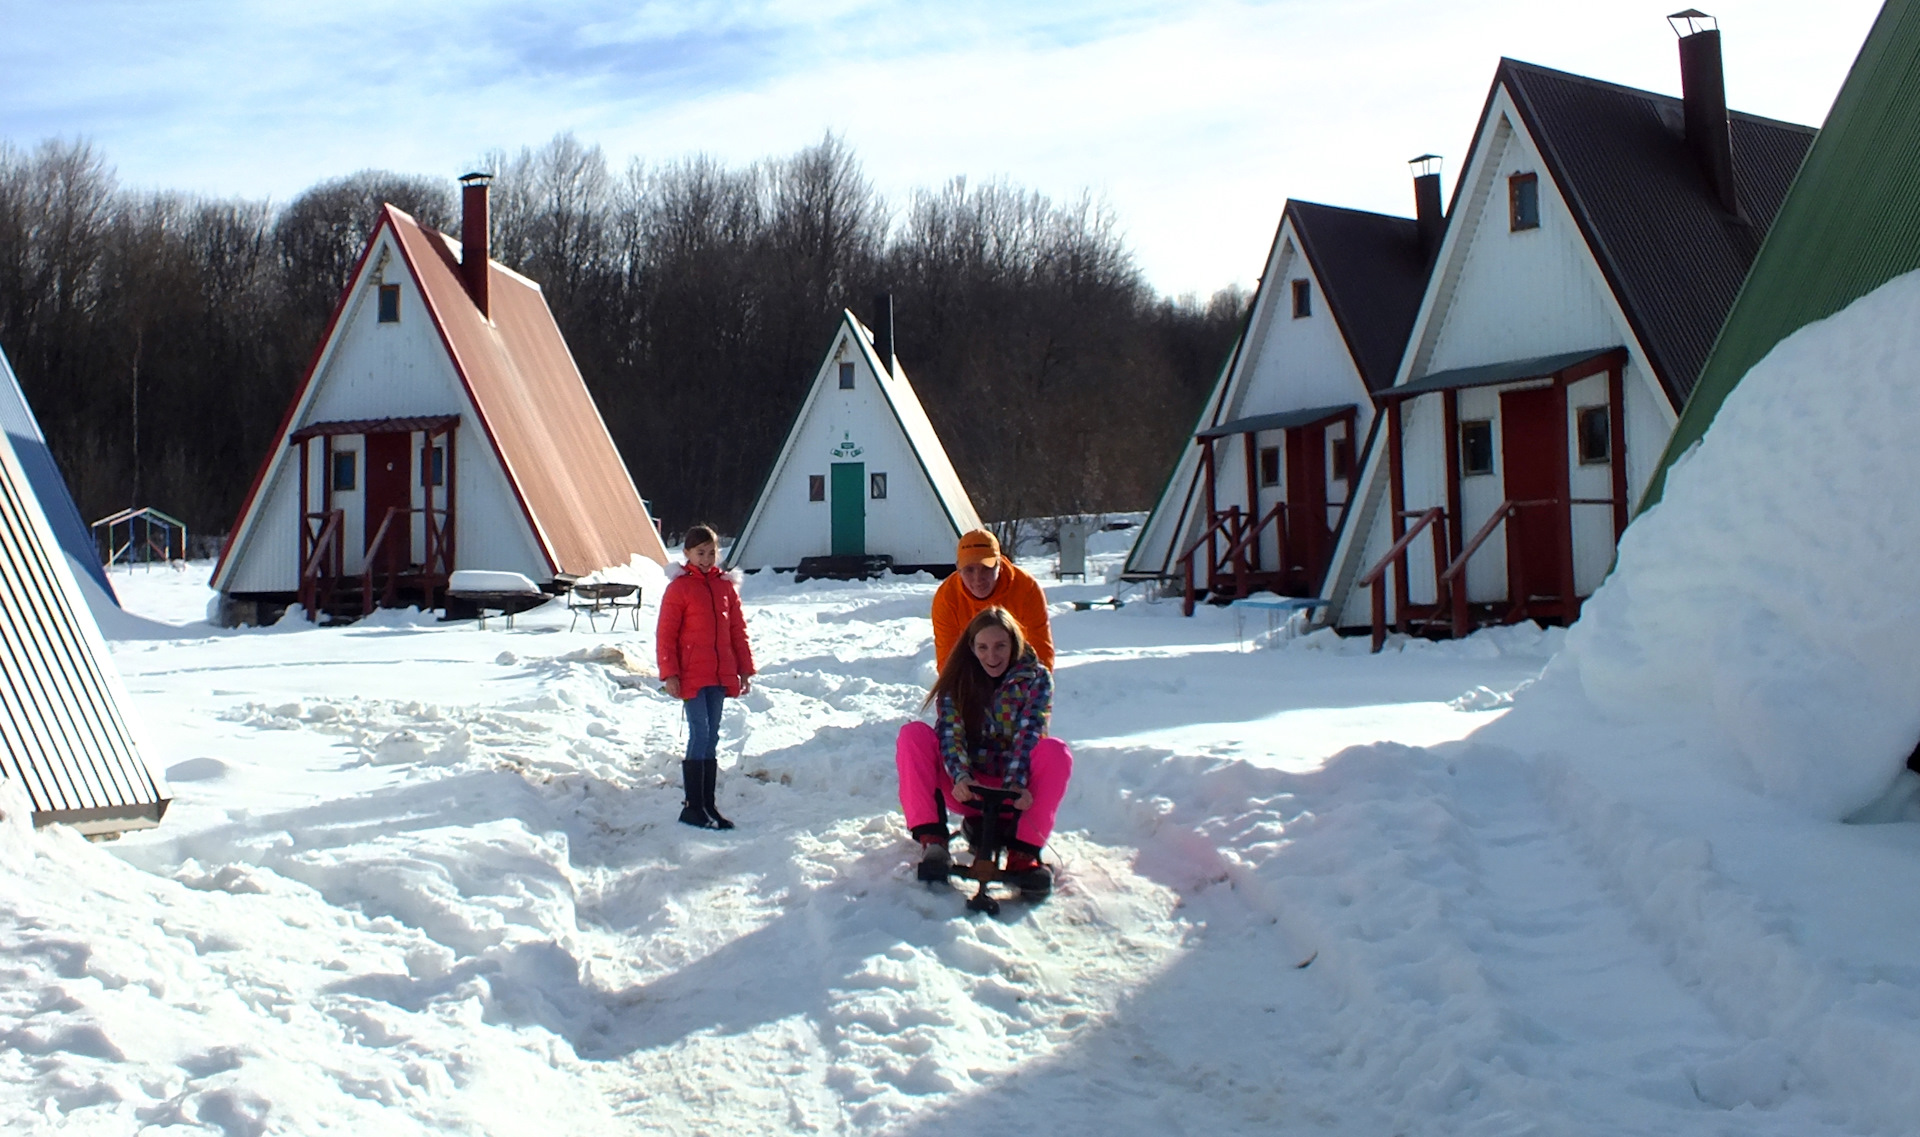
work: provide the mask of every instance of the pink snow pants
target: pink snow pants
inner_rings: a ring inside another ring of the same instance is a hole
[[[940,756],[937,736],[930,724],[912,720],[899,732],[896,754],[902,808],[908,828],[939,823],[934,794],[942,794],[949,811],[968,816],[977,815],[978,809],[958,802],[953,795],[954,784]],[[1028,786],[1033,798],[1031,807],[1022,813],[1015,833],[1018,840],[1037,847],[1045,845],[1053,829],[1056,814],[1071,775],[1072,755],[1063,741],[1048,736],[1037,743],[1030,760]],[[999,786],[999,779],[984,775],[977,780],[984,786]]]

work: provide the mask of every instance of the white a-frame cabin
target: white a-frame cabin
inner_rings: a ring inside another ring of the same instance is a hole
[[[1684,99],[1502,59],[1454,194],[1446,232],[1392,388],[1380,393],[1381,420],[1328,572],[1332,617],[1342,628],[1372,627],[1377,648],[1390,625],[1407,632],[1460,635],[1487,622],[1570,622],[1608,571],[1632,501],[1644,490],[1723,319],[1813,136],[1813,129],[1725,111],[1717,31],[1702,31],[1681,40]]]
[[[665,565],[666,551],[536,283],[488,259],[487,179],[469,174],[463,184],[462,243],[426,228],[398,209],[386,205],[359,259],[316,356],[255,479],[213,578],[226,623],[258,622],[297,601],[309,611],[354,616],[380,606],[438,606],[456,569],[513,571],[552,591],[569,580],[643,556]]]
[[[166,785],[146,765],[140,733],[131,719],[129,700],[67,557],[8,434],[0,433],[0,778],[16,782],[26,792],[34,825],[65,824],[92,835],[157,825],[170,803]]]
[[[1244,328],[1159,501],[1131,549],[1122,579],[1163,581],[1182,588],[1189,610],[1196,596],[1243,596],[1261,590],[1302,597],[1316,595],[1347,503],[1359,446],[1374,422],[1376,392],[1390,385],[1423,289],[1427,265],[1443,228],[1438,174],[1421,169],[1433,156],[1416,160],[1416,219],[1289,200],[1286,205]]]
[[[729,552],[729,568],[791,570],[824,557],[806,570],[824,575],[863,575],[882,565],[901,572],[923,570],[943,575],[953,569],[958,536],[982,524],[936,432],[893,354],[891,300],[880,298],[878,337],[847,311],[748,520]]]

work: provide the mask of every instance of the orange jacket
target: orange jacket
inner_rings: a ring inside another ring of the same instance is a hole
[[[966,588],[957,570],[948,576],[935,593],[932,604],[936,665],[943,665],[974,617],[987,607],[1005,608],[1020,625],[1042,665],[1051,670],[1054,665],[1054,651],[1044,591],[1034,578],[1003,557],[994,591],[985,599],[976,599]]]

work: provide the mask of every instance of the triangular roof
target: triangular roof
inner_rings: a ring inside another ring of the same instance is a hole
[[[1503,58],[1488,97],[1489,110],[1498,89],[1505,87],[1674,408],[1682,405],[1698,376],[1719,327],[1816,132],[1813,128],[1734,111],[1728,113],[1739,218],[1722,209],[1684,136],[1682,99]],[[1456,190],[1456,201],[1490,118],[1484,109]]]
[[[1868,36],[1773,224],[1693,390],[1639,508],[1658,502],[1669,465],[1704,435],[1722,403],[1744,374],[1782,339],[1807,324],[1830,315],[1894,277],[1920,267],[1920,79],[1920,2],[1887,0]]]
[[[119,603],[100,560],[95,539],[79,511],[3,349],[0,349],[0,426],[10,442],[37,499],[71,565],[83,570],[116,607]]]
[[[313,361],[244,502],[229,551],[237,547],[250,514],[273,468],[285,455],[289,433],[312,396],[345,306],[384,230],[391,231],[484,433],[499,459],[537,543],[553,572],[580,575],[626,563],[635,551],[665,565],[666,551],[536,282],[489,260],[489,314],[483,315],[460,278],[460,243],[423,225],[393,205],[385,205],[368,240]],[[213,579],[218,588],[226,562],[224,558]]]
[[[983,525],[926,412],[896,359],[883,362],[875,349],[873,333],[850,311],[843,310],[843,328],[829,344],[827,354],[784,442],[753,509],[729,552],[729,566],[740,564],[754,532],[771,504],[772,497],[793,459],[796,443],[832,374],[837,345],[844,340],[858,351],[874,376],[888,408],[957,541],[960,535]]]
[[[1294,220],[1294,229],[1356,365],[1371,392],[1391,386],[1424,291],[1429,265],[1415,219],[1289,199],[1283,212]]]
[[[127,718],[128,696],[9,436],[0,436],[0,774],[19,782],[30,798],[35,824],[67,823],[87,832],[111,832],[157,824],[170,802],[163,782],[153,776],[142,757],[140,743]]]

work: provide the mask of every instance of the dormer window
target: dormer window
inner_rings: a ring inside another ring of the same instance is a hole
[[[1514,173],[1509,179],[1510,231],[1537,229],[1540,225],[1538,182],[1537,174],[1529,173]]]
[[[400,286],[396,284],[381,284],[378,288],[378,323],[399,323],[400,297]]]
[[[1304,279],[1296,279],[1291,282],[1292,292],[1292,316],[1296,319],[1309,317],[1312,313],[1312,293],[1310,280]]]

